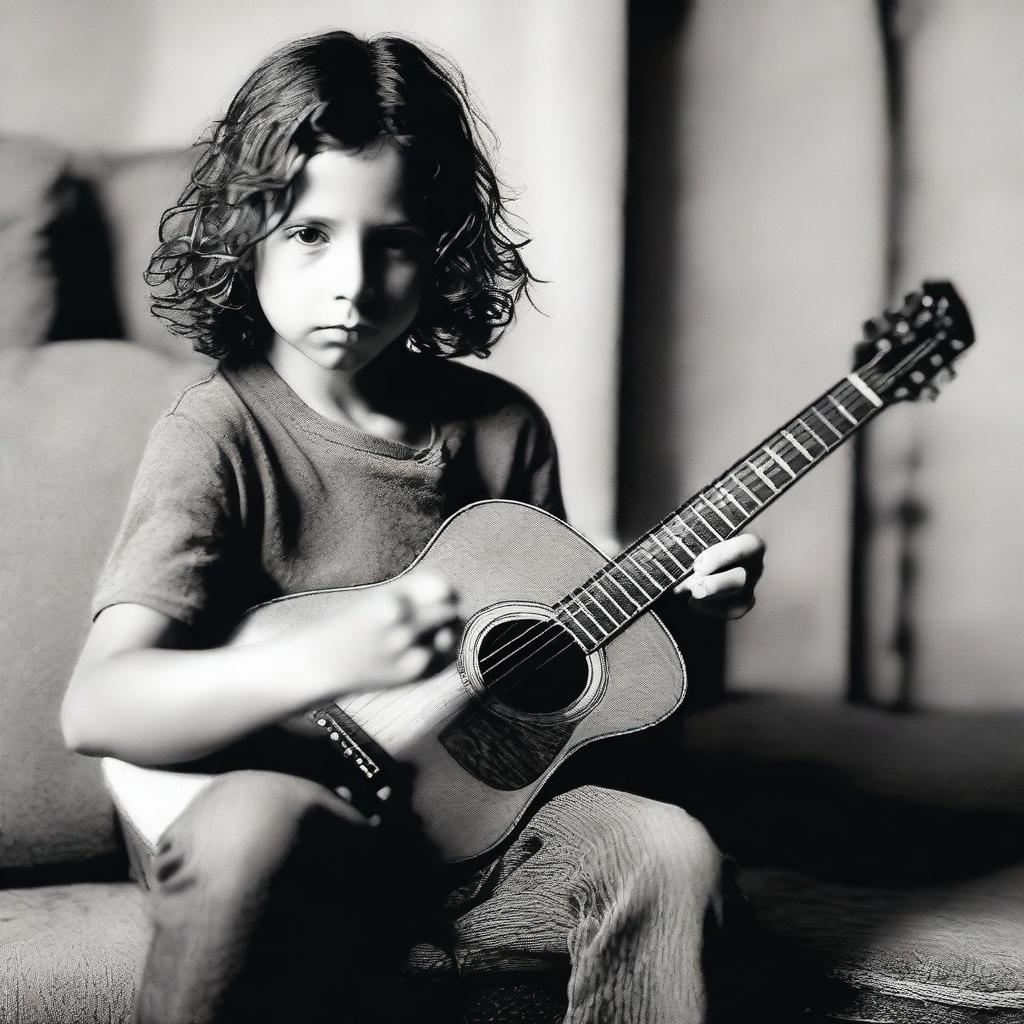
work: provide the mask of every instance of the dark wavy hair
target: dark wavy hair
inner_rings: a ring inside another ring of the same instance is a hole
[[[502,188],[485,154],[481,135],[495,137],[473,106],[462,74],[451,62],[405,39],[386,35],[363,40],[346,31],[333,31],[288,43],[267,57],[242,85],[225,114],[194,145],[198,151],[189,180],[177,203],[162,215],[158,244],[144,277],[152,292],[152,313],[167,322],[173,333],[191,338],[195,349],[215,358],[244,361],[260,350],[271,331],[257,300],[254,283],[254,248],[266,235],[267,210],[291,206],[293,180],[309,156],[328,148],[359,150],[386,139],[400,148],[407,168],[413,217],[430,232],[435,256],[420,308],[406,338],[411,349],[440,356],[485,355],[514,318],[515,302],[536,282],[520,253],[529,240],[511,221]]]

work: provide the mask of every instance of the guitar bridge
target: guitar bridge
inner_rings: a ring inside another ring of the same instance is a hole
[[[382,769],[369,751],[369,737],[347,716],[336,706],[332,711],[325,708],[315,708],[307,713],[307,718],[319,728],[325,731],[328,739],[335,747],[339,755],[349,760],[353,768],[363,775],[367,782],[372,782]]]

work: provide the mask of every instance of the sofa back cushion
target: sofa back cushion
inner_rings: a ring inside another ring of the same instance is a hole
[[[148,347],[176,354],[189,351],[190,341],[171,334],[163,322],[150,313],[150,290],[143,277],[157,244],[160,219],[164,211],[176,202],[188,177],[193,156],[189,150],[172,150],[164,152],[125,156],[112,161],[94,179],[98,200],[105,217],[113,260],[112,274],[115,300],[121,315],[124,336]]]
[[[52,258],[52,230],[60,214],[62,198],[61,188],[69,156],[59,148],[41,139],[0,137],[0,317],[0,348],[34,346],[47,338],[55,317],[57,305],[57,286]]]
[[[58,865],[79,865],[114,853],[118,844],[110,802],[101,785],[97,761],[65,750],[59,728],[59,703],[89,625],[88,608],[95,582],[119,522],[145,441],[158,415],[185,386],[209,372],[207,359],[175,360],[123,341],[82,341],[0,352],[0,479],[2,486],[0,517],[5,586],[0,594],[0,873]]]

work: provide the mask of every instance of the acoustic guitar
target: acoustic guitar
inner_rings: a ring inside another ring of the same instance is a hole
[[[678,647],[650,607],[691,573],[696,556],[716,542],[734,535],[889,404],[935,393],[938,381],[952,377],[951,365],[974,340],[967,310],[950,282],[935,281],[908,295],[901,308],[867,322],[854,369],[611,560],[565,523],[527,504],[495,499],[467,506],[447,520],[409,568],[425,566],[448,577],[458,594],[465,625],[454,662],[430,678],[397,689],[362,693],[308,710],[305,727],[336,753],[337,782],[367,814],[384,813],[392,786],[414,768],[410,802],[444,858],[457,862],[486,852],[510,833],[546,780],[569,755],[595,740],[641,730],[662,721],[680,705],[686,690],[685,666]],[[139,767],[106,757],[103,771],[116,804],[126,823],[153,847],[166,827],[215,775]],[[230,642],[242,645],[333,613],[394,579],[371,585],[290,595],[258,606],[247,613]]]

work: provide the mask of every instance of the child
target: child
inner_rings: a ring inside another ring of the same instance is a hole
[[[512,318],[514,305],[531,281],[457,71],[407,41],[389,37],[365,41],[340,31],[296,41],[272,54],[247,79],[201,153],[180,202],[165,216],[150,272],[158,312],[221,364],[208,378],[186,390],[155,426],[94,604],[95,620],[65,698],[62,719],[66,740],[76,750],[155,766],[197,762],[238,750],[289,717],[340,694],[413,682],[450,660],[460,632],[456,596],[443,578],[418,572],[332,617],[244,647],[217,647],[246,608],[279,595],[374,582],[399,575],[452,512],[475,500],[506,496],[564,515],[554,445],[546,419],[527,395],[498,379],[440,357],[485,352]],[[155,929],[136,1011],[141,1023],[425,1019],[395,1003],[393,979],[440,910],[436,871],[410,817],[397,812],[378,828],[331,788],[284,767],[256,743],[258,770],[227,770],[186,809],[144,859]],[[537,810],[525,828],[446,899],[459,969],[523,969],[570,954],[570,1021],[684,1022],[703,1018],[702,931],[717,897],[720,857],[701,826],[675,807],[588,786],[559,795]],[[763,549],[748,535],[709,550],[704,573],[687,584],[694,598],[725,611],[749,607]]]

